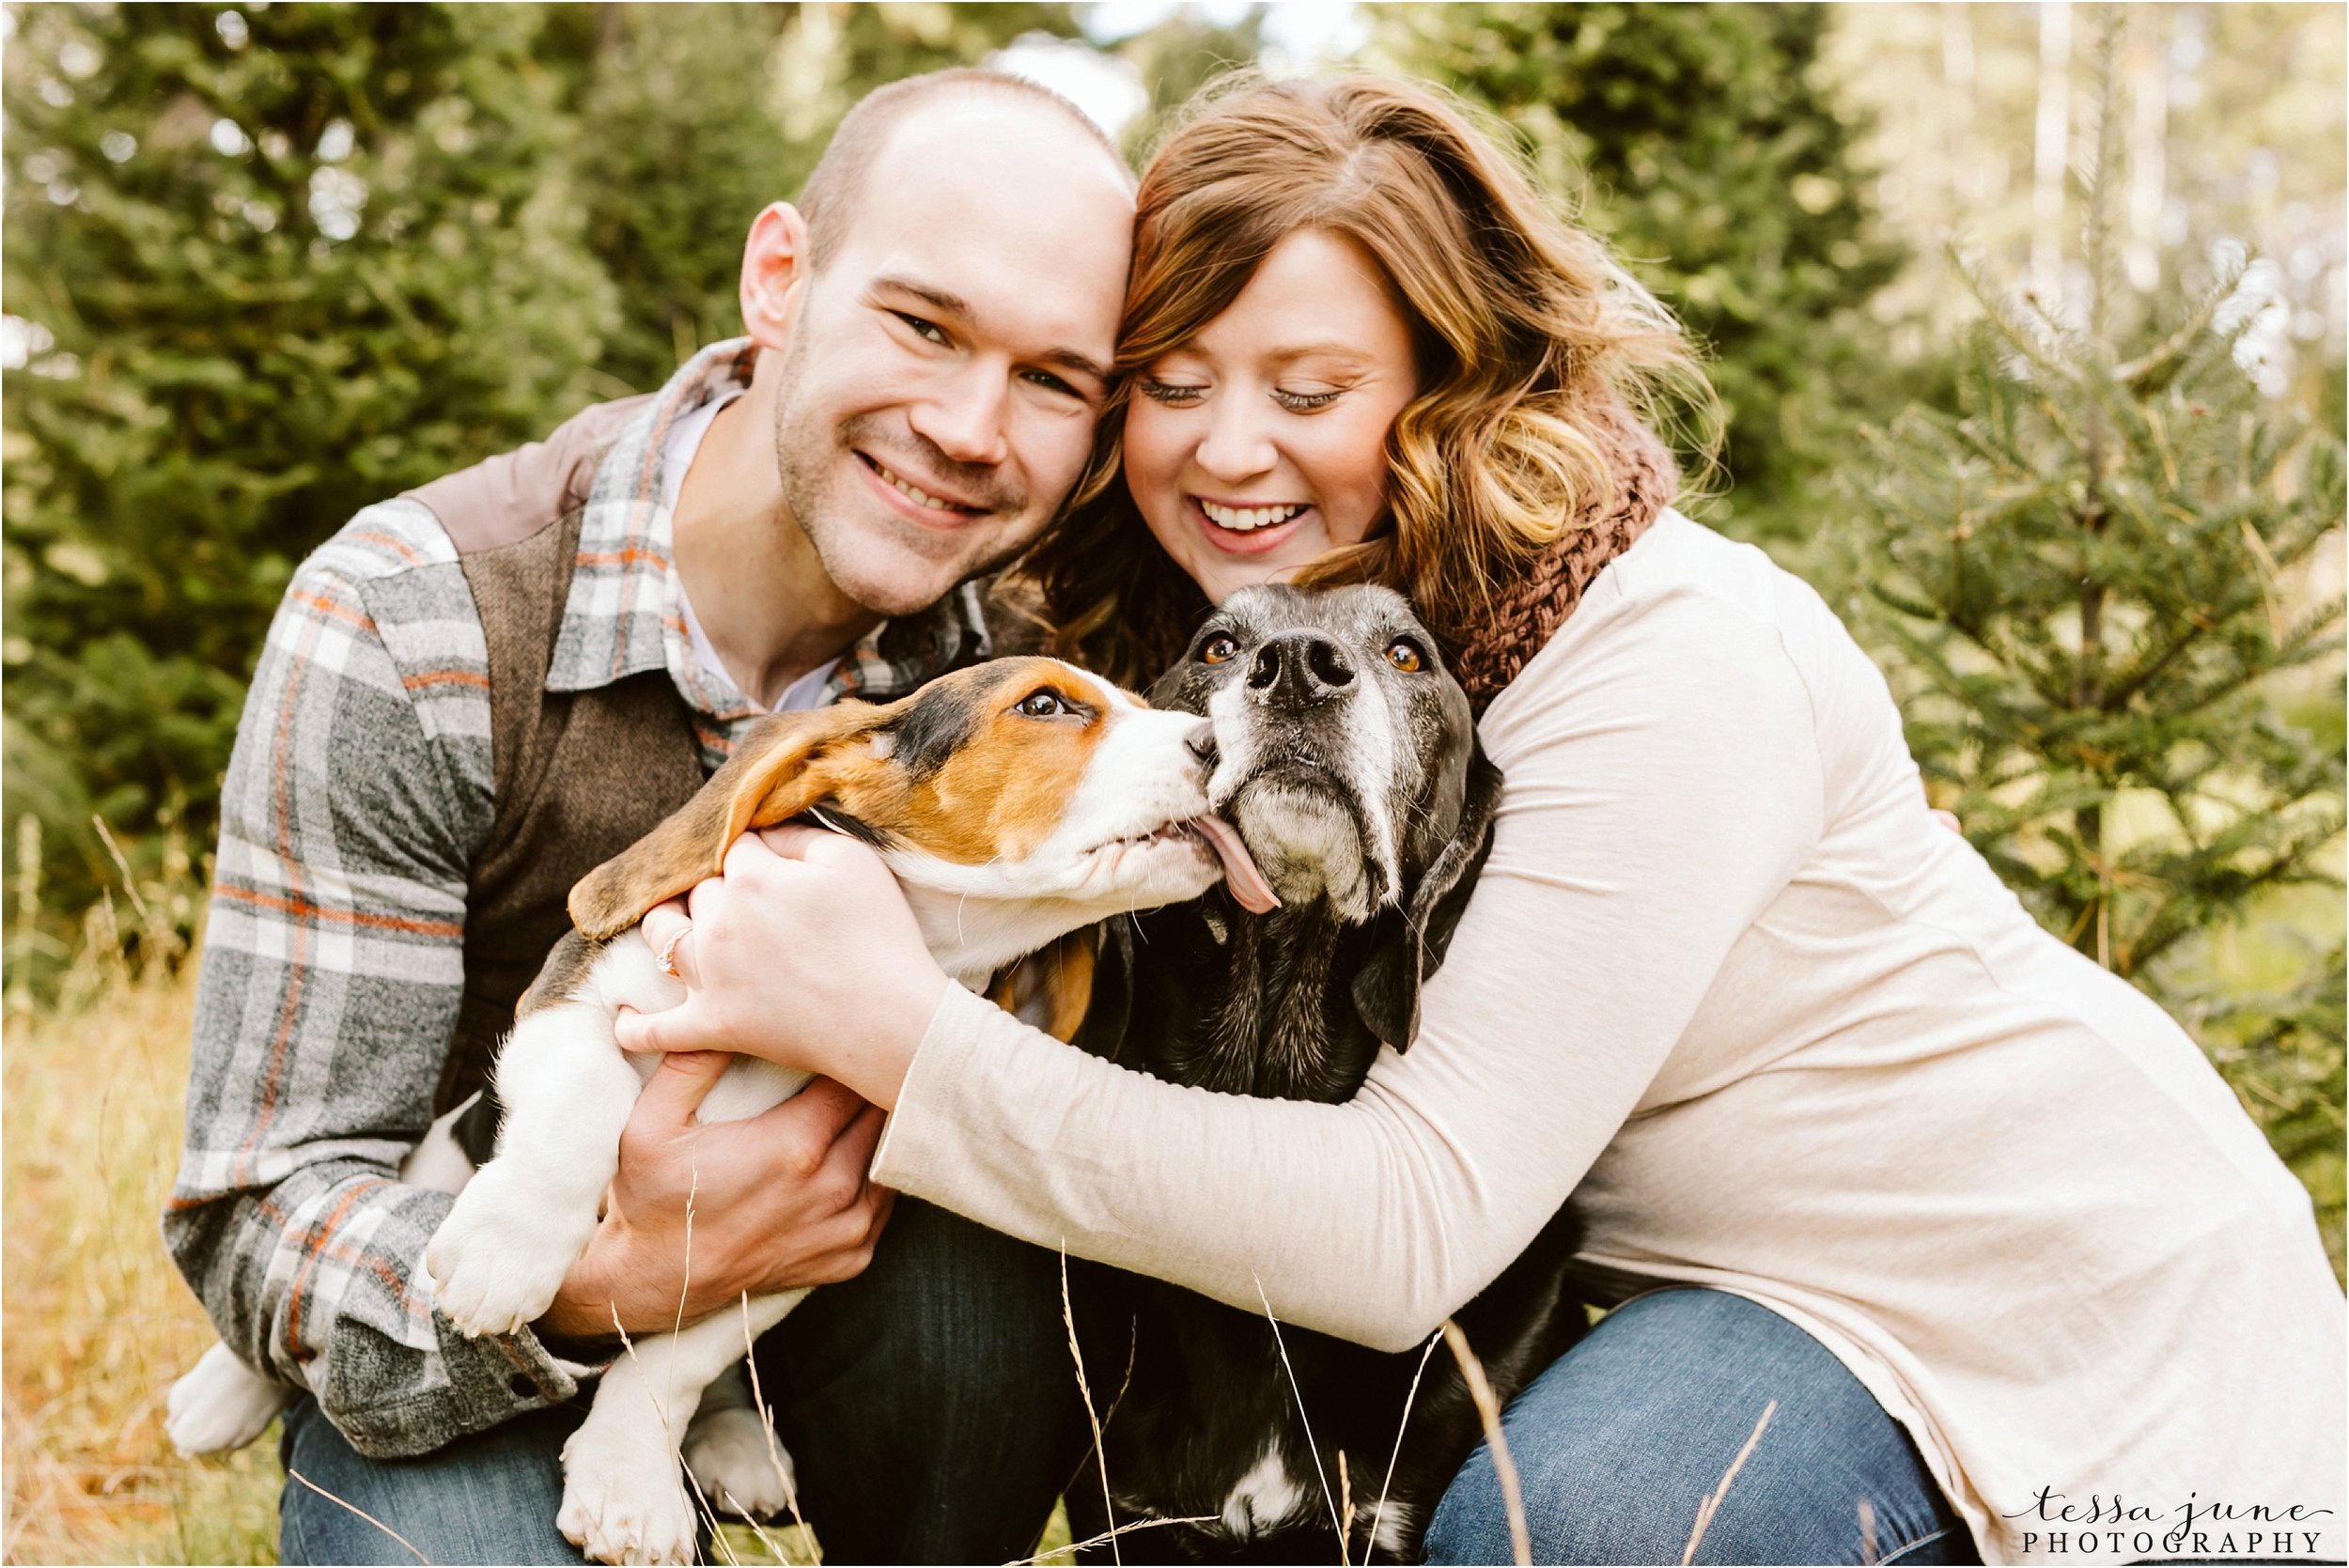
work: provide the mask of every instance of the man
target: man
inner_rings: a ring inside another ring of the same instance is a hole
[[[975,579],[1030,543],[1085,472],[1106,386],[1128,259],[1132,179],[1098,130],[1047,90],[988,72],[950,71],[882,88],[848,116],[801,199],[757,215],[740,274],[746,340],[705,350],[656,396],[587,411],[548,440],[362,512],[296,574],[255,678],[231,767],[196,1023],[184,1162],[163,1225],[172,1253],[240,1357],[308,1391],[286,1416],[285,1560],[576,1561],[556,1531],[560,1444],[584,1410],[577,1369],[611,1354],[613,1332],[659,1330],[759,1292],[828,1283],[761,1348],[766,1392],[798,1464],[799,1500],[833,1560],[999,1560],[1026,1554],[1077,1454],[1054,1259],[909,1202],[879,1239],[892,1201],[864,1180],[881,1113],[828,1082],[751,1122],[700,1128],[692,1120],[723,1057],[664,1061],[630,1123],[605,1222],[542,1321],[509,1338],[467,1341],[433,1312],[421,1259],[449,1199],[395,1178],[410,1144],[481,1081],[497,1033],[562,920],[568,883],[682,801],[759,713],[859,696],[886,700],[991,648]]]

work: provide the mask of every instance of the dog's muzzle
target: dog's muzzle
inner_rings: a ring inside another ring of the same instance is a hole
[[[1345,650],[1333,641],[1315,632],[1301,631],[1274,638],[1258,648],[1247,675],[1247,688],[1253,701],[1274,711],[1300,713],[1352,694],[1357,674]]]

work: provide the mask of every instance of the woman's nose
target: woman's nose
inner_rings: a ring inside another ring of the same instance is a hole
[[[1221,397],[1210,411],[1208,429],[1196,453],[1197,466],[1206,474],[1220,480],[1232,481],[1250,478],[1270,470],[1278,457],[1260,411],[1248,406],[1250,400],[1244,397]]]

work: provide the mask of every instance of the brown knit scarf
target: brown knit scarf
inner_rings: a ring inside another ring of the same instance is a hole
[[[1522,574],[1494,586],[1489,609],[1454,653],[1451,664],[1478,715],[1548,643],[1601,570],[1648,529],[1674,491],[1677,475],[1668,449],[1618,402],[1610,397],[1587,429],[1605,460],[1613,485],[1585,499],[1561,538],[1523,566]]]

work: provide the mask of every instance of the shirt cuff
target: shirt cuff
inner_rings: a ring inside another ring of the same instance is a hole
[[[991,1021],[1005,1017],[994,1003],[957,983],[947,986],[910,1064],[873,1161],[871,1178],[886,1187],[933,1198],[938,1172],[953,1163],[950,1150],[962,1130],[952,1109],[957,1090],[973,1060],[972,1048]]]
[[[355,1450],[371,1458],[407,1457],[428,1453],[459,1437],[491,1428],[516,1416],[567,1401],[577,1392],[578,1383],[527,1329],[505,1336],[468,1337],[436,1312],[441,1363],[448,1378],[445,1385],[388,1405],[377,1404],[356,1408],[329,1399],[320,1402]]]

